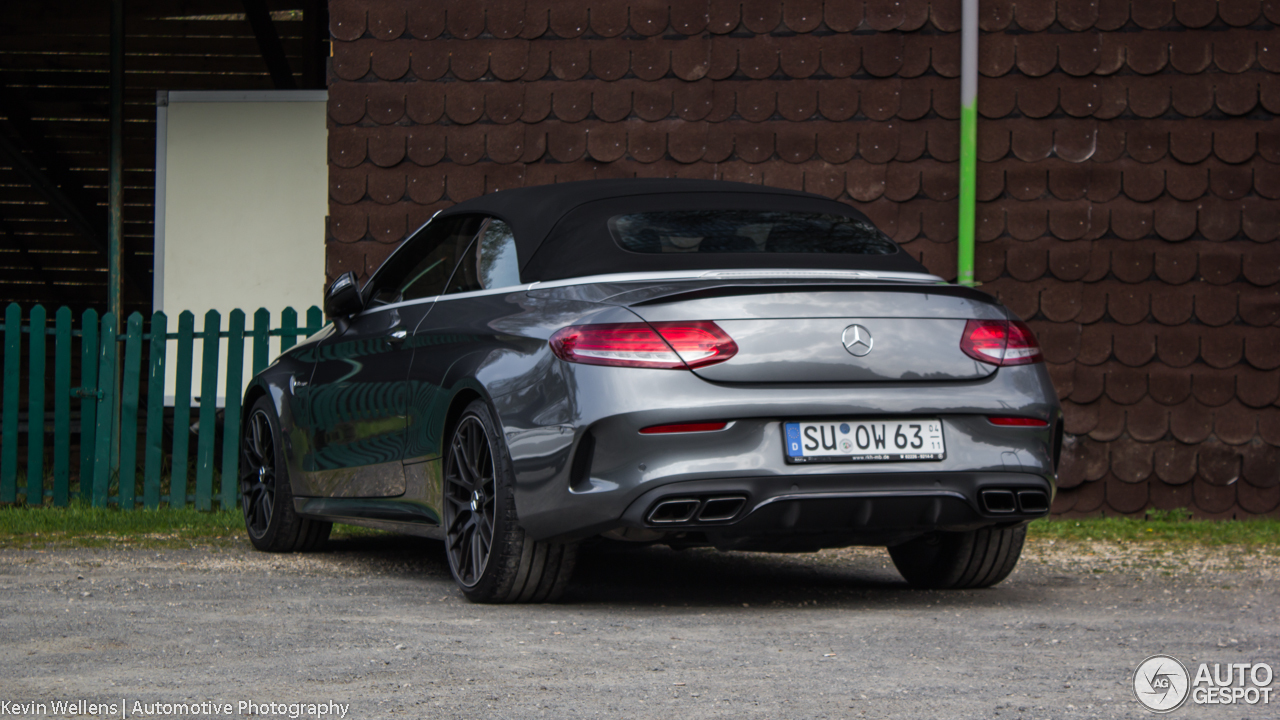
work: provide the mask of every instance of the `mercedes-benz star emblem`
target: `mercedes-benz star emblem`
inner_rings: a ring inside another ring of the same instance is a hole
[[[848,326],[843,332],[842,341],[845,349],[851,354],[857,357],[863,357],[870,353],[873,347],[873,338],[868,329],[861,325],[856,324]]]

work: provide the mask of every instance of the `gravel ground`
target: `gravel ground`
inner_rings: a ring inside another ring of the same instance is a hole
[[[541,606],[478,606],[467,603],[453,586],[440,544],[418,539],[381,537],[333,542],[324,553],[267,556],[240,545],[188,550],[0,550],[0,702],[45,703],[45,716],[60,717],[53,700],[115,703],[114,717],[142,717],[134,704],[217,702],[217,714],[271,716],[272,708],[241,708],[240,702],[283,703],[279,717],[314,715],[289,703],[341,703],[350,718],[955,718],[1152,718],[1133,698],[1130,679],[1137,664],[1152,653],[1172,653],[1195,673],[1198,663],[1265,662],[1280,671],[1278,553],[1197,547],[1171,553],[1148,547],[1043,542],[1028,547],[1016,572],[996,589],[924,593],[905,588],[882,549],[856,549],[795,556],[603,547],[587,551],[564,603]],[[1174,717],[1263,718],[1280,716],[1280,697],[1268,705],[1181,708]],[[155,717],[211,717],[213,712],[167,713]]]

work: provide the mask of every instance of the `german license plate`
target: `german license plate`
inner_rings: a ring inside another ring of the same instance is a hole
[[[932,461],[945,459],[945,447],[941,421],[936,419],[879,419],[865,420],[792,421],[783,423],[787,463]]]

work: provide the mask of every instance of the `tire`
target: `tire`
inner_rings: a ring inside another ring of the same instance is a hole
[[[301,517],[294,510],[292,492],[282,444],[278,417],[269,397],[261,397],[251,407],[242,432],[240,476],[241,504],[247,530],[252,544],[259,550],[269,552],[311,551],[323,546],[329,535],[333,523]]]
[[[924,589],[969,589],[990,587],[1004,580],[1016,565],[1025,539],[1026,525],[1002,528],[992,527],[966,532],[935,532],[888,549],[894,564],[906,581],[914,587]]]
[[[476,400],[468,406],[452,429],[445,456],[443,478],[443,512],[446,552],[453,578],[469,601],[481,603],[553,602],[558,599],[569,582],[577,556],[577,544],[546,543],[530,540],[519,526],[514,504],[514,471],[492,413],[484,401]]]

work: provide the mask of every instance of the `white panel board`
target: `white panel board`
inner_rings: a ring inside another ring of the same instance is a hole
[[[158,97],[155,307],[168,315],[171,333],[176,331],[179,314],[186,309],[194,313],[197,333],[202,329],[206,310],[219,310],[224,332],[231,309],[245,310],[247,328],[251,328],[253,312],[260,307],[270,310],[273,328],[279,325],[281,310],[291,306],[298,310],[300,324],[305,324],[306,308],[321,303],[324,279],[324,244],[327,207],[327,160],[326,93],[322,91],[238,91],[230,92],[168,92]],[[174,392],[176,341],[170,341],[166,376],[166,402],[171,405]],[[195,341],[193,393],[199,395],[202,349],[200,340]],[[218,406],[224,403],[226,356],[224,339],[220,352]],[[245,383],[251,374],[250,345],[246,342]],[[279,339],[273,337],[272,356],[278,353]]]

